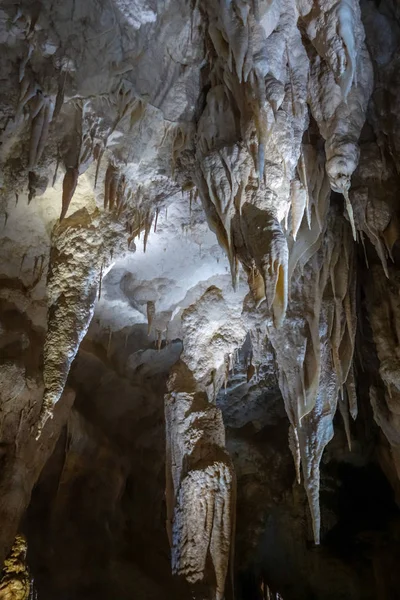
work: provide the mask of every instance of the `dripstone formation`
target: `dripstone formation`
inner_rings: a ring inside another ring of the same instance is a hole
[[[400,308],[400,6],[393,0],[68,0],[2,0],[0,14],[0,560],[3,566],[0,598],[8,599],[185,600],[394,600],[400,597]]]

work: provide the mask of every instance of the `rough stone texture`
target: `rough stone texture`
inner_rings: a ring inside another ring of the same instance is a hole
[[[400,485],[399,382],[399,134],[399,6],[392,0],[158,0],[4,1],[0,9],[0,491],[0,562],[7,556],[18,532],[25,531],[29,544],[28,560],[39,598],[211,598],[248,598],[394,599],[399,589],[397,570]]]
[[[0,597],[3,600],[28,600],[30,594],[31,584],[29,572],[26,563],[27,543],[25,538],[19,533],[15,539],[12,549],[4,562],[3,575],[0,582]]]
[[[52,247],[50,255],[47,287],[48,291],[48,324],[44,348],[43,376],[45,388],[38,430],[39,437],[48,417],[52,416],[53,408],[61,396],[66,382],[71,364],[86,333],[93,316],[96,298],[99,293],[102,277],[107,271],[113,256],[117,251],[122,235],[117,223],[104,217],[97,211],[92,215],[83,210],[63,221],[54,231]]]
[[[235,530],[236,492],[236,481],[232,463],[225,449],[225,434],[221,411],[215,405],[216,396],[222,384],[221,372],[226,381],[234,348],[243,342],[245,331],[241,319],[235,318],[224,299],[221,290],[210,286],[195,304],[188,307],[182,314],[182,332],[183,350],[180,360],[173,369],[168,382],[169,393],[165,399],[166,443],[166,484],[167,524],[172,552],[172,572],[182,576],[191,584],[201,583],[210,586],[209,597],[223,600],[229,562],[232,562]]]

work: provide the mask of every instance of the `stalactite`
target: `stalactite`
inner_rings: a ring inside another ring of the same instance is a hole
[[[145,254],[147,246],[148,240],[148,239],[151,229],[153,219],[153,215],[151,211],[149,210],[148,210],[145,217],[144,224],[144,230],[143,249]]]
[[[110,251],[122,245],[125,236],[123,227],[107,213],[101,213],[97,210],[90,215],[85,209],[81,209],[55,227],[53,233],[48,275],[48,326],[44,348],[44,365],[43,374],[45,387],[37,434],[39,436],[48,418],[52,416],[54,404],[59,400],[65,386],[70,367],[92,318],[99,286],[100,272],[104,277],[106,267],[110,267]]]
[[[361,21],[361,13],[358,1],[354,0],[328,1],[316,0],[314,10],[304,10],[302,15],[307,26],[307,32],[313,44],[322,57],[327,61],[337,84],[341,90],[342,97],[346,100],[355,79],[357,60],[365,35]]]
[[[28,170],[30,171],[34,169],[41,157],[44,150],[48,135],[49,127],[53,117],[54,108],[54,104],[51,98],[45,98],[41,96],[38,96],[39,102],[37,109],[33,109],[32,116],[32,127],[30,143]]]
[[[391,219],[389,224],[383,232],[383,237],[389,254],[393,261],[392,251],[394,245],[400,237],[400,228],[399,221],[397,215],[393,215]]]
[[[36,175],[33,171],[29,171],[28,176],[28,205],[29,205],[36,194],[37,177]]]
[[[22,256],[20,264],[19,274],[21,274],[24,262],[25,262],[26,257],[26,253],[25,252]]]
[[[20,84],[23,80],[25,75],[26,64],[27,65],[31,57],[32,53],[34,49],[34,45],[30,41],[28,44],[28,50],[26,55],[22,60],[20,64],[19,71],[19,80]]]
[[[305,188],[301,186],[300,182],[297,180],[292,181],[292,191],[291,189],[292,201],[291,207],[292,213],[292,233],[294,240],[295,240],[303,218],[304,212],[307,206],[307,196]]]
[[[123,204],[124,199],[126,190],[126,179],[124,174],[122,174],[119,179],[118,182],[117,190],[116,195],[116,203],[115,201],[116,212],[118,213],[122,204]]]
[[[152,329],[153,322],[155,314],[155,303],[152,301],[148,301],[147,304],[147,316],[148,328],[147,332],[148,336],[150,336]]]
[[[58,89],[56,97],[54,113],[54,118],[56,118],[60,112],[62,107],[64,103],[65,92],[65,88],[68,72],[67,74],[67,70],[62,70],[59,77],[58,84]]]
[[[158,232],[157,231],[157,227],[159,211],[159,209],[157,206],[155,216],[154,229],[154,233]]]
[[[156,336],[154,341],[154,345],[157,349],[159,352],[161,348],[162,338],[162,333],[161,331],[156,329],[155,334],[156,332]]]
[[[96,162],[96,167],[94,185],[94,189],[96,189],[97,185],[98,179],[101,163],[102,158],[104,153],[104,149],[100,149],[100,147],[96,146],[93,153],[94,159]]]
[[[42,104],[37,114],[33,117],[29,151],[29,156],[28,169],[29,171],[33,170],[36,165],[37,161],[38,146],[43,128],[44,124],[44,115],[43,102],[42,97],[40,97]]]
[[[30,101],[37,95],[38,91],[38,86],[36,82],[32,81],[29,77],[25,76],[21,83],[19,100],[15,116],[15,122],[18,123],[23,115],[25,108]]]
[[[117,169],[113,168],[112,175],[110,179],[109,185],[108,196],[108,207],[111,212],[114,208],[114,205],[116,201],[117,197],[118,184],[119,182],[118,173]]]
[[[252,365],[252,360],[250,357],[250,362],[247,368],[246,379],[247,379],[247,383],[249,383],[253,377],[255,373],[255,368],[253,364]]]
[[[356,60],[357,85],[347,71],[343,72],[335,44],[336,22],[332,23],[330,28],[317,28],[317,38],[313,40],[311,32],[316,30],[310,26],[308,30],[317,51],[310,51],[310,106],[313,115],[318,124],[321,135],[326,141],[327,170],[332,189],[337,192],[347,194],[350,187],[350,180],[357,166],[359,158],[358,140],[365,121],[368,102],[372,89],[372,68],[370,59],[364,43],[364,32],[360,20],[359,2],[351,2],[357,13],[357,23],[355,31],[357,37],[356,51],[352,53],[353,68]],[[351,201],[347,196],[346,203],[350,221],[353,221]],[[343,76],[347,80],[343,90],[340,86]],[[345,44],[342,48],[345,55],[347,51]],[[334,18],[334,13],[330,13],[329,19]],[[316,41],[319,35],[323,36],[320,41]],[[326,44],[326,35],[330,36]]]
[[[230,358],[228,354],[225,360],[225,367],[224,384],[224,388],[225,394],[226,394],[229,377],[230,369]]]
[[[77,186],[78,180],[79,172],[77,168],[70,167],[67,170],[64,177],[63,182],[62,207],[60,218],[60,222],[64,219],[66,215]]]
[[[36,268],[37,270],[38,261],[39,257],[37,255],[34,259],[34,263],[32,275],[34,276],[35,274]]]
[[[393,179],[394,174],[386,166],[377,143],[362,145],[361,150],[359,167],[355,175],[353,184],[349,194],[351,202],[354,208],[354,217],[356,225],[364,244],[364,233],[373,245],[380,260],[386,276],[389,277],[388,259],[391,259],[392,249],[398,237],[397,226],[397,219],[394,209],[396,202],[390,190],[396,185]]]
[[[253,262],[249,271],[248,278],[248,282],[249,288],[254,300],[256,307],[257,308],[265,298],[265,286],[264,281],[256,266],[254,262]]]
[[[339,397],[338,404],[339,411],[342,417],[345,429],[346,437],[349,451],[351,452],[352,447],[351,436],[350,426],[349,413],[349,407],[347,398],[346,393],[340,393]]]
[[[98,301],[102,300],[101,299],[102,288],[102,284],[104,265],[104,260],[101,265],[100,272],[98,290]]]
[[[107,168],[105,177],[104,190],[104,210],[110,209],[111,211],[114,203],[117,186],[117,182],[116,180],[118,171],[116,167],[110,163]]]
[[[290,450],[291,450],[295,465],[296,476],[296,480],[299,485],[301,482],[301,461],[299,441],[297,428],[291,423],[289,427],[289,435],[288,439],[289,445]]]
[[[42,109],[44,112],[43,126],[37,148],[36,158],[36,162],[39,161],[43,153],[48,136],[49,128],[53,118],[54,108],[54,104],[52,98],[46,98],[44,105]]]
[[[58,172],[60,161],[60,157],[58,153],[57,156],[56,165],[52,181],[52,186],[54,189],[57,179]]]
[[[352,367],[355,337],[355,286],[352,243],[350,229],[344,220],[331,208],[325,230],[319,233],[319,244],[312,243],[313,250],[311,254],[305,253],[291,274],[291,299],[288,310],[288,321],[279,329],[269,327],[269,339],[274,349],[279,373],[279,383],[290,422],[289,444],[295,460],[297,481],[300,481],[300,460],[302,468],[304,484],[308,497],[312,518],[315,542],[319,543],[320,518],[319,501],[319,465],[324,448],[333,435],[333,420],[339,397],[349,390],[351,395],[351,415],[356,416],[356,403]],[[307,225],[299,230],[299,236],[291,249],[292,254],[297,254],[296,245],[302,247],[304,243],[303,237],[309,240],[310,231]],[[310,313],[304,314],[304,306],[309,307]],[[317,218],[314,211],[313,222]],[[297,324],[293,330],[293,321]]]
[[[106,354],[108,359],[110,356],[111,351],[112,337],[112,329],[110,328],[108,336],[107,350]]]

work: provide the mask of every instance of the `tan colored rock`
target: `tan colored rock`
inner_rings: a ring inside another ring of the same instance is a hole
[[[4,566],[0,583],[0,596],[1,600],[28,600],[30,593],[31,582],[30,581],[30,575],[26,563],[27,541],[23,535],[17,534],[10,553],[4,562]]]

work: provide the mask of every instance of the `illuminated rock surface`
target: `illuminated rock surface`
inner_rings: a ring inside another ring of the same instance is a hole
[[[27,560],[38,599],[205,599],[363,600],[400,598],[400,512],[400,295],[399,253],[400,9],[394,0],[161,0],[3,1],[0,8],[0,452],[0,558],[3,562],[21,533],[28,539]]]

